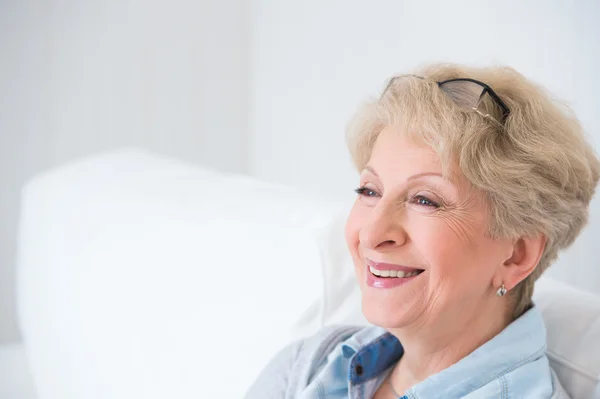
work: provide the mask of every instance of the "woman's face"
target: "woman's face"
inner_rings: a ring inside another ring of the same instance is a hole
[[[483,196],[471,187],[463,176],[454,176],[451,181],[441,177],[442,168],[436,155],[430,148],[418,145],[392,128],[386,128],[380,134],[373,148],[370,160],[360,176],[359,195],[349,215],[346,226],[346,239],[354,262],[356,274],[362,291],[363,313],[371,323],[387,328],[400,328],[406,326],[467,320],[470,314],[476,314],[497,298],[494,285],[501,265],[512,255],[512,244],[507,240],[495,240],[488,237],[488,214]]]

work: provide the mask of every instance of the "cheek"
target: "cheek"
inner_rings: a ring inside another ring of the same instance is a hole
[[[484,236],[484,231],[477,226],[458,226],[444,219],[433,219],[423,220],[414,228],[412,235],[413,243],[432,269],[432,278],[437,281],[434,285],[440,287],[446,287],[452,291],[458,290],[465,291],[470,291],[472,287],[484,287],[483,282],[488,280],[493,268],[493,251],[489,248],[488,241]]]
[[[358,203],[355,203],[350,212],[346,221],[345,230],[345,237],[348,248],[351,254],[355,259],[358,255],[359,235],[361,229],[363,217],[361,213],[360,206]]]
[[[436,216],[426,217],[420,216],[415,216],[415,220],[411,222],[411,230],[409,234],[413,243],[426,261],[433,269],[434,273],[444,276],[455,273],[460,273],[468,269],[473,260],[474,255],[477,253],[477,244],[472,237],[467,238],[465,235],[456,231],[456,227],[448,223],[448,221]]]

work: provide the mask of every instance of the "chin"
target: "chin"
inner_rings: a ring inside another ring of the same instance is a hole
[[[407,313],[411,310],[405,307],[396,305],[398,302],[391,299],[387,300],[378,300],[369,296],[363,292],[362,301],[362,312],[368,322],[374,325],[387,329],[396,328],[400,328],[408,324],[411,316]]]

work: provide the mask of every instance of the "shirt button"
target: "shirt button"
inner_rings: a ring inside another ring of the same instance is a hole
[[[357,365],[355,368],[356,373],[359,377],[360,376],[363,374],[364,370],[362,366],[361,365]]]

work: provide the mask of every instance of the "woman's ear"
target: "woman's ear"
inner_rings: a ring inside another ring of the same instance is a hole
[[[502,279],[501,284],[504,284],[507,290],[510,290],[532,273],[539,262],[545,248],[547,237],[543,235],[533,237],[522,237],[517,240],[514,245],[511,257],[504,262],[502,270]]]

